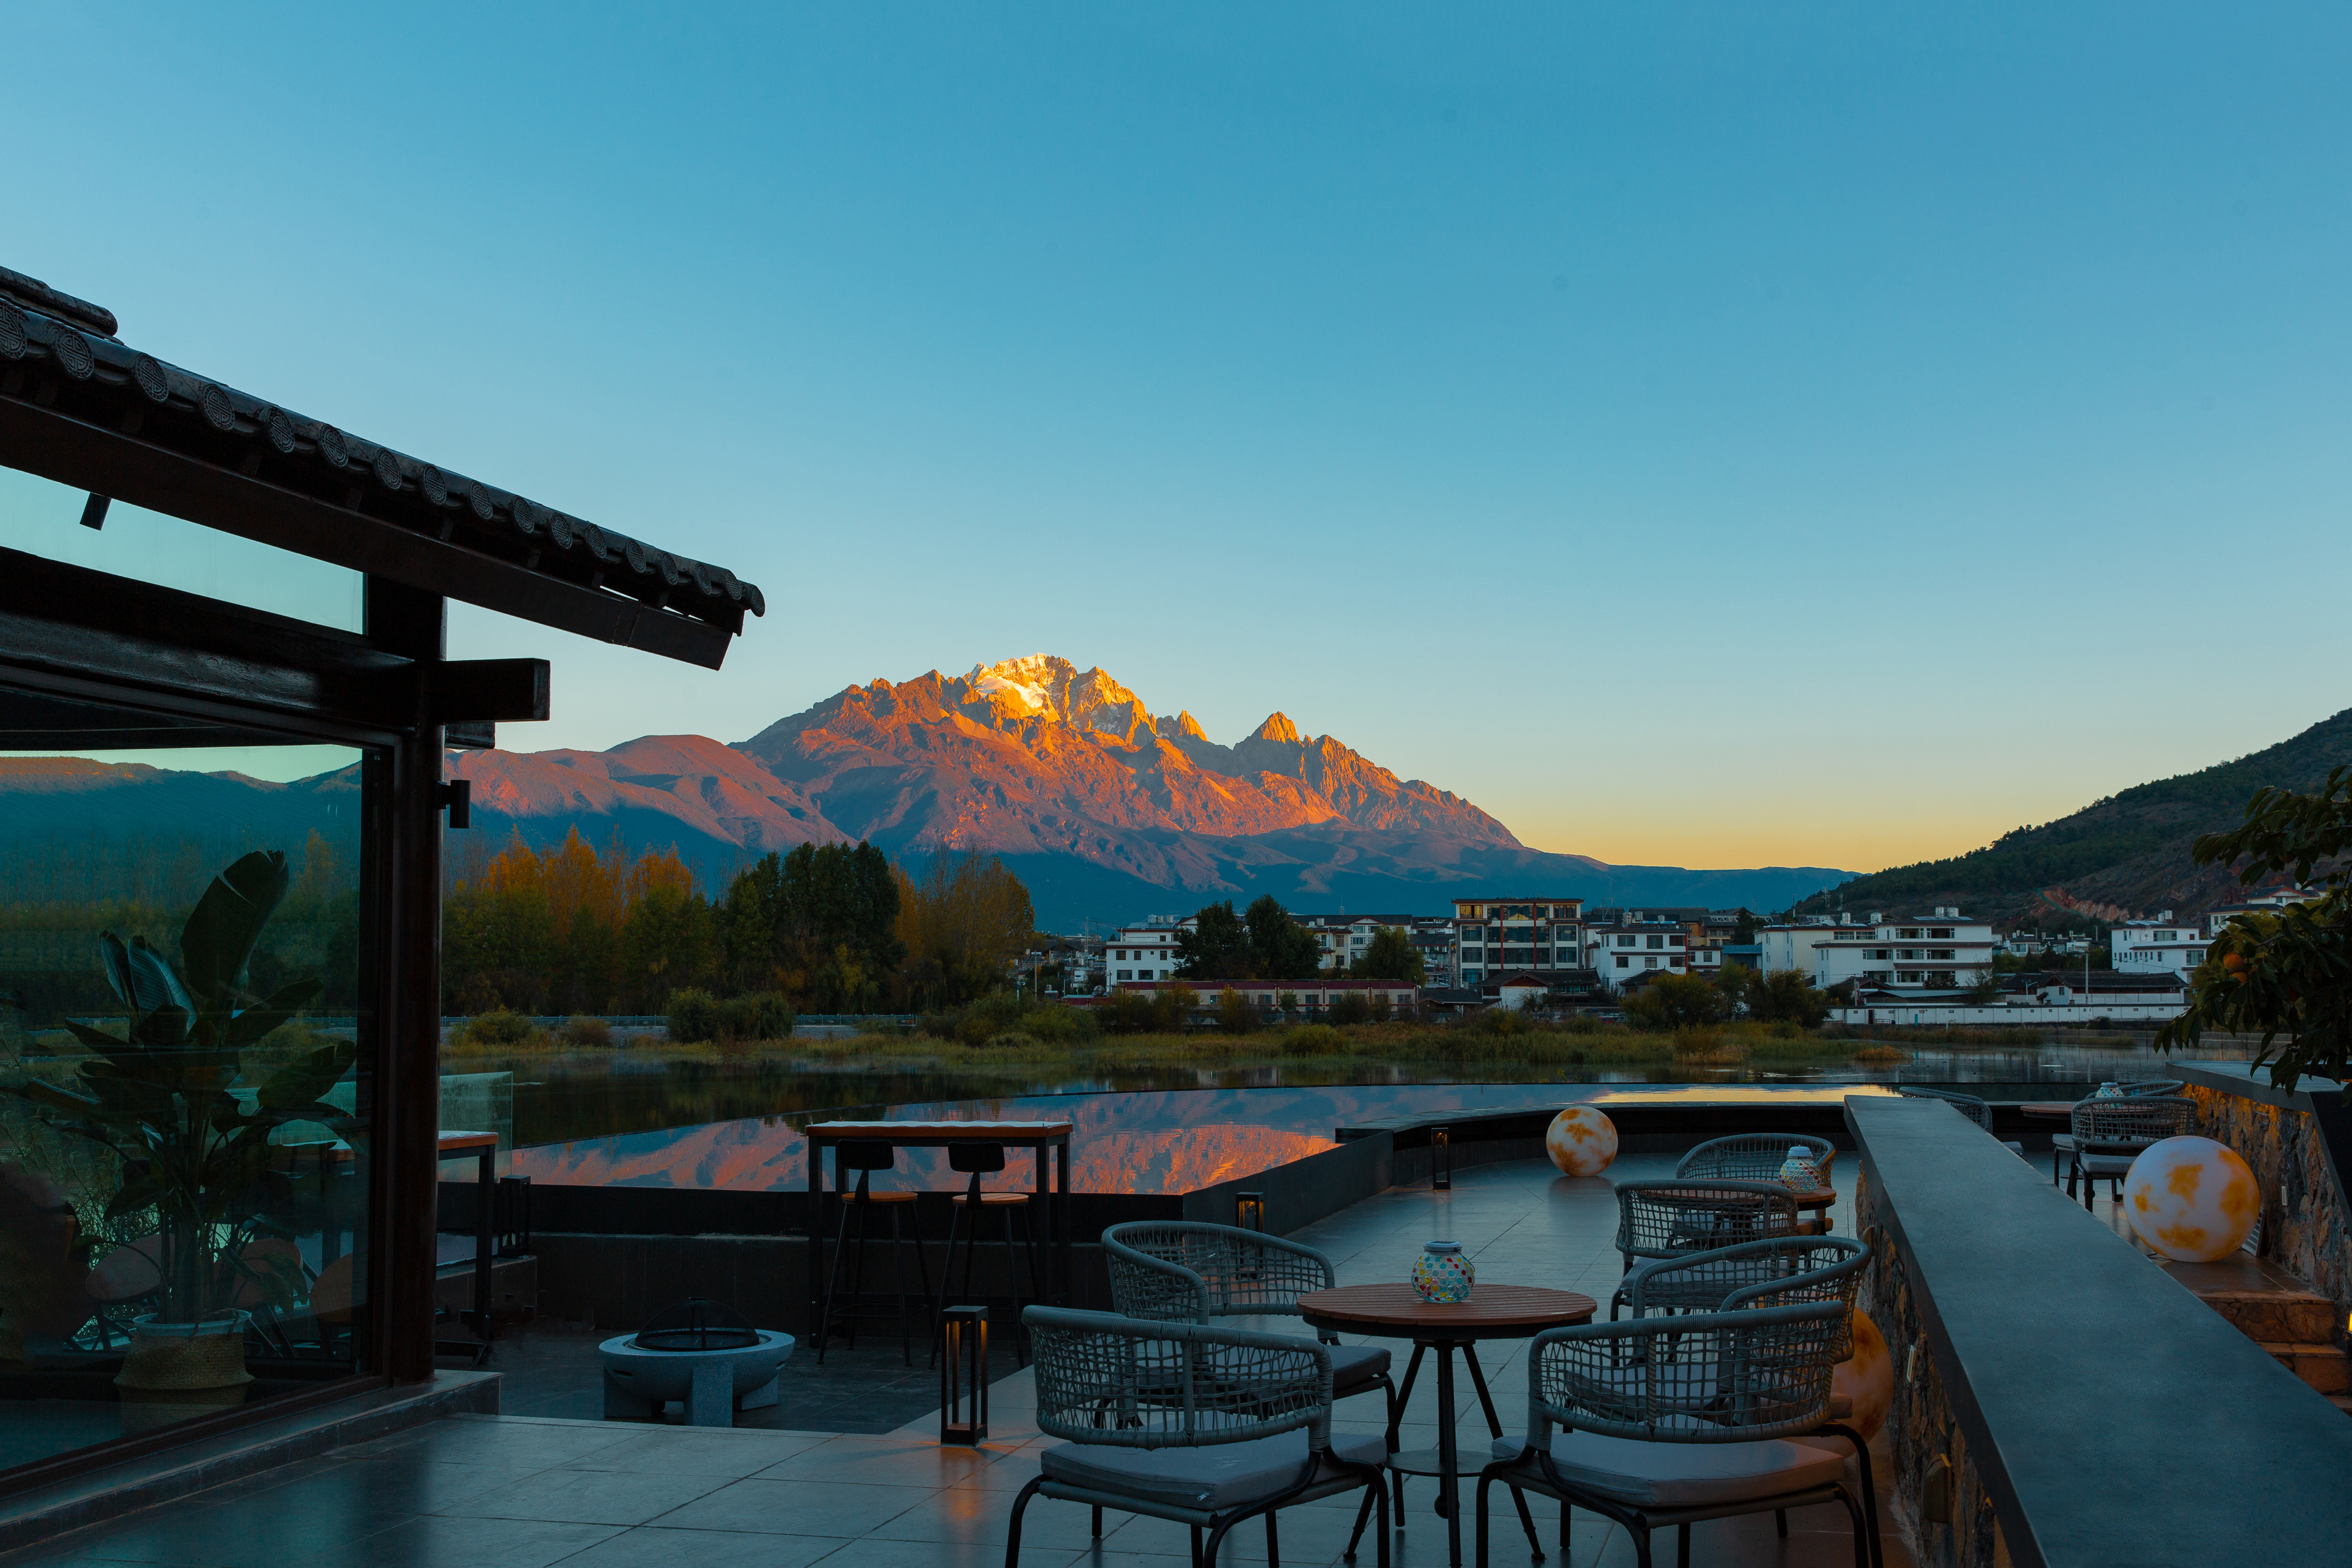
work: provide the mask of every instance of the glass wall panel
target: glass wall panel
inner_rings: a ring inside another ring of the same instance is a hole
[[[84,493],[19,470],[0,467],[0,545],[60,561],[346,631],[362,630],[364,574],[176,517],[117,501],[110,503],[100,529],[80,524],[88,498]]]
[[[74,731],[119,736],[152,718],[0,690],[0,742],[47,747],[0,751],[0,1471],[312,1387],[366,1363],[369,1144],[377,1034],[362,990],[368,936],[361,899],[361,750],[320,756],[328,768],[283,783],[278,747],[249,745],[253,731],[184,737],[207,771],[157,767],[68,745]]]

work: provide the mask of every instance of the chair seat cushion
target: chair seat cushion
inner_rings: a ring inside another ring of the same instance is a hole
[[[2079,1155],[2077,1163],[2086,1174],[2095,1176],[2121,1176],[2128,1174],[2136,1159],[2134,1155],[2121,1154],[2084,1153]]]
[[[1333,1366],[1334,1397],[1346,1396],[1377,1385],[1375,1380],[1390,1372],[1391,1354],[1387,1348],[1374,1345],[1342,1345],[1328,1346]]]
[[[1651,1442],[1579,1431],[1555,1436],[1551,1458],[1564,1482],[1636,1507],[1690,1507],[1752,1500],[1833,1484],[1845,1475],[1843,1457],[1801,1442],[1775,1439],[1725,1443]],[[1496,1458],[1515,1458],[1524,1447],[1523,1440],[1502,1438],[1494,1443]]]
[[[2053,1148],[2064,1152],[2071,1152],[2077,1147],[2076,1140],[2071,1133],[2053,1134]]]
[[[1152,1449],[1076,1443],[1063,1443],[1042,1450],[1039,1466],[1048,1479],[1093,1490],[1118,1493],[1166,1505],[1217,1511],[1262,1500],[1297,1485],[1309,1456],[1307,1434],[1302,1430],[1243,1442]],[[1342,1459],[1378,1466],[1387,1458],[1383,1437],[1376,1435],[1334,1437],[1330,1452]],[[1340,1473],[1326,1463],[1318,1479],[1334,1479]]]

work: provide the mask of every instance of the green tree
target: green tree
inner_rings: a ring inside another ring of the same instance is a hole
[[[2240,828],[2199,837],[2192,851],[2198,864],[2236,864],[2240,883],[2251,888],[2282,873],[2306,886],[2319,872],[2318,895],[2303,903],[2235,917],[2217,936],[2191,980],[2187,1010],[2156,1034],[2159,1050],[2195,1045],[2206,1028],[2263,1036],[2254,1065],[2268,1063],[2273,1085],[2290,1091],[2305,1074],[2343,1080],[2352,1051],[2352,865],[2343,858],[2352,846],[2352,765],[2332,768],[2318,793],[2305,795],[2273,787],[2257,789],[2248,800]]]
[[[722,981],[730,990],[747,991],[762,989],[776,969],[776,934],[783,904],[782,857],[772,852],[732,879],[717,914]]]
[[[840,994],[867,994],[880,977],[897,972],[906,951],[896,932],[899,904],[898,879],[883,852],[863,841],[854,847],[841,843],[798,846],[783,857],[781,866],[775,945],[778,967],[803,987]]]
[[[1786,969],[1769,972],[1754,984],[1749,995],[1750,1014],[1762,1021],[1790,1021],[1808,1030],[1818,1026],[1826,1016],[1832,1000],[1827,994],[1813,987],[1802,970]]]
[[[1255,1025],[1255,1012],[1245,998],[1234,988],[1226,987],[1219,993],[1216,1004],[1216,1017],[1219,1029],[1224,1033],[1237,1035],[1249,1032]]]
[[[1315,976],[1321,965],[1321,946],[1314,934],[1297,924],[1277,900],[1268,894],[1251,903],[1245,913],[1253,976],[1269,978],[1307,978]]]
[[[1743,964],[1726,960],[1719,967],[1712,982],[1724,998],[1724,1016],[1731,1017],[1750,1009],[1751,996],[1759,978],[1755,970]]]
[[[1260,972],[1254,967],[1251,935],[1228,901],[1203,906],[1194,916],[1193,929],[1178,931],[1175,943],[1179,974],[1190,978],[1253,978]]]
[[[1412,946],[1409,933],[1404,928],[1381,926],[1375,931],[1363,954],[1351,964],[1351,973],[1358,977],[1405,981],[1418,986],[1425,979],[1425,963],[1421,954]]]
[[[1664,972],[1624,998],[1623,1008],[1630,1019],[1656,1029],[1671,1030],[1713,1022],[1721,1019],[1726,1011],[1724,994],[1714,985],[1696,975]]]
[[[708,981],[716,956],[710,907],[690,883],[665,878],[647,885],[633,898],[622,926],[619,944],[626,1001],[637,1013],[665,1011],[671,992],[700,987]]]

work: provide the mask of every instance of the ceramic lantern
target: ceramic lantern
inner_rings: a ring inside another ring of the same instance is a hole
[[[1618,1150],[1618,1134],[1612,1123],[1604,1113],[1589,1106],[1572,1106],[1558,1113],[1546,1134],[1546,1151],[1559,1171],[1573,1177],[1597,1176],[1612,1163]]]
[[[2166,1257],[2179,1261],[2212,1262],[2238,1250],[2260,1214],[2261,1200],[2257,1182],[2244,1160],[2226,1145],[2202,1136],[2184,1135],[2160,1140],[2138,1154],[2123,1182],[2126,1212],[2137,1237]]]
[[[1894,1378],[1891,1354],[1884,1336],[1866,1314],[1857,1308],[1852,1312],[1853,1347],[1851,1356],[1834,1366],[1832,1392],[1851,1401],[1851,1413],[1843,1421],[1869,1440],[1883,1427],[1891,1407]]]
[[[2109,1081],[2102,1083],[2092,1098],[2099,1100],[2108,1100],[2125,1098],[2124,1092],[2119,1082]]]
[[[1805,1145],[1791,1145],[1777,1174],[1777,1178],[1782,1184],[1797,1191],[1809,1193],[1816,1191],[1825,1185],[1821,1170],[1814,1160],[1811,1149]]]
[[[1475,1280],[1475,1266],[1456,1241],[1432,1240],[1426,1243],[1412,1270],[1412,1281],[1418,1295],[1426,1301],[1454,1304],[1468,1300]]]

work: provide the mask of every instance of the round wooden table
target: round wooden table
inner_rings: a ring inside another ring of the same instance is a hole
[[[1433,1475],[1438,1482],[1438,1513],[1449,1522],[1449,1562],[1458,1568],[1462,1559],[1457,1484],[1460,1464],[1454,1418],[1453,1356],[1460,1352],[1494,1437],[1506,1435],[1473,1347],[1479,1339],[1525,1339],[1549,1329],[1589,1322],[1599,1307],[1593,1298],[1573,1291],[1490,1283],[1476,1284],[1465,1302],[1444,1303],[1423,1301],[1409,1283],[1345,1286],[1302,1295],[1297,1307],[1306,1324],[1319,1331],[1412,1340],[1414,1348],[1399,1391],[1387,1437],[1399,1521],[1402,1518],[1402,1475]],[[1433,1451],[1398,1452],[1398,1425],[1427,1350],[1438,1352],[1439,1448]],[[1532,1544],[1538,1541],[1522,1499],[1519,1510]]]
[[[1811,1190],[1795,1189],[1793,1193],[1796,1207],[1801,1211],[1811,1211],[1815,1217],[1818,1233],[1828,1234],[1831,1228],[1831,1221],[1828,1211],[1837,1199],[1838,1194],[1834,1187],[1825,1185]]]
[[[2029,1117],[2061,1120],[2070,1120],[2072,1113],[2078,1101],[2040,1101],[2021,1103],[2018,1108],[2021,1113]]]

